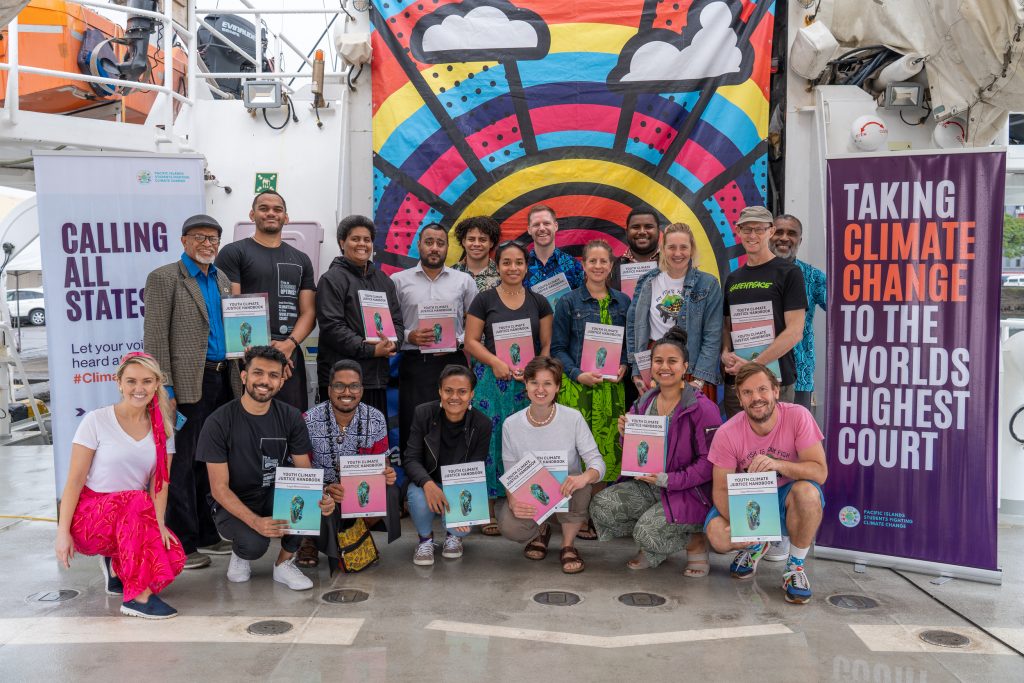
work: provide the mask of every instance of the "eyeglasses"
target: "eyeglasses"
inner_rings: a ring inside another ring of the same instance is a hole
[[[197,234],[192,234],[188,236],[198,244],[207,243],[213,246],[218,246],[222,239],[218,236]]]
[[[738,227],[738,232],[744,235],[749,235],[754,234],[759,235],[764,235],[767,231],[771,229],[771,226],[754,226],[744,225]]]
[[[525,245],[521,242],[517,240],[507,240],[498,244],[497,249],[503,249],[510,246],[514,246],[521,249],[525,249]]]
[[[345,393],[346,389],[350,393],[358,393],[363,389],[363,385],[359,383],[343,384],[345,383],[332,383],[329,387],[331,391],[338,393]]]

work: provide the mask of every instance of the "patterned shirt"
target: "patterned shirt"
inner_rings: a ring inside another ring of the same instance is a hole
[[[474,278],[478,292],[482,292],[495,287],[500,282],[500,278],[495,261],[493,259],[489,259],[487,268],[474,275],[470,272],[465,262],[461,261],[452,266],[452,269],[461,272],[465,272]]]
[[[527,261],[528,269],[528,275],[524,282],[525,287],[530,288],[561,273],[565,274],[571,289],[576,289],[584,285],[584,274],[581,264],[575,258],[559,249],[555,248],[547,263],[542,264],[536,255],[534,250],[530,250]]]
[[[794,348],[794,353],[797,377],[794,391],[813,391],[815,367],[814,323],[815,305],[826,311],[827,296],[826,279],[825,273],[815,267],[796,258],[795,262],[803,274],[808,308],[806,312],[803,336],[800,342]]]
[[[336,466],[338,457],[388,453],[388,444],[386,420],[380,411],[363,403],[358,405],[354,416],[345,432],[341,433],[329,400],[312,407],[304,416],[312,443],[312,466],[324,470],[324,485],[339,482]]]

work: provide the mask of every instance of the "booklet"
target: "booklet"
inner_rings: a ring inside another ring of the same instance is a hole
[[[522,370],[535,355],[532,328],[530,318],[525,319],[494,323],[492,327],[495,349],[495,355],[514,370]]]
[[[532,451],[532,453],[543,466],[553,475],[560,486],[563,484],[568,476],[568,451],[564,450],[546,450],[542,451]],[[569,512],[569,498],[566,498],[562,503],[554,508],[555,512]]]
[[[489,524],[490,520],[485,466],[484,462],[469,462],[469,463],[441,466],[442,488],[450,508],[445,515],[446,528]]]
[[[636,263],[625,263],[620,265],[620,271],[621,291],[631,299],[634,297],[637,284],[640,278],[653,269],[658,267],[656,260]]]
[[[775,339],[773,308],[770,301],[734,305],[730,306],[731,339],[734,353],[748,361],[756,361],[758,357]],[[765,365],[781,380],[781,372],[777,359]]]
[[[453,352],[458,349],[458,342],[456,334],[456,307],[454,303],[433,302],[418,304],[418,320],[417,329],[427,328],[433,332],[433,341],[430,345],[418,347],[421,353],[440,353]]]
[[[358,290],[358,296],[363,317],[365,340],[371,342],[376,342],[386,338],[398,342],[398,337],[391,316],[386,293],[366,290]]]
[[[667,435],[668,416],[632,415],[627,413],[623,439],[623,449],[621,475],[626,476],[641,476],[666,472]]]
[[[639,351],[634,354],[635,359],[639,369],[641,378],[643,379],[646,388],[650,388],[652,377],[651,365],[652,351],[648,350],[644,351]]]
[[[773,471],[754,473],[730,473],[726,475],[727,480],[729,515],[732,543],[752,542],[781,541],[782,535],[778,498],[777,473]]]
[[[265,292],[255,294],[231,295],[222,295],[221,299],[226,351],[226,359],[243,358],[246,351],[250,346],[262,346],[270,344],[270,336],[268,306],[268,296]]]
[[[556,511],[555,508],[567,499],[560,493],[560,484],[550,472],[532,454],[527,454],[499,478],[509,494],[521,504],[533,505],[536,509],[533,519],[537,524],[541,524]]]
[[[614,380],[618,377],[625,328],[620,326],[606,325],[588,322],[585,326],[584,337],[581,358],[581,371],[599,374],[604,378]]]
[[[349,518],[385,516],[387,510],[386,483],[384,474],[386,454],[371,455],[339,456],[338,472],[340,482],[344,490],[344,497],[341,506],[341,518]]]
[[[289,535],[319,535],[321,526],[321,512],[318,504],[324,493],[323,478],[324,470],[317,468],[303,468],[277,467],[275,473],[275,482],[272,517],[276,520],[284,520],[289,522]]]
[[[560,273],[534,285],[529,289],[547,298],[553,310],[559,298],[572,291],[565,273]]]

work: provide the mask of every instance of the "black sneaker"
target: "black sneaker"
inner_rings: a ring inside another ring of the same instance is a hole
[[[155,620],[166,619],[171,618],[177,615],[178,611],[169,605],[154,594],[150,596],[149,600],[144,603],[133,600],[125,602],[121,606],[120,611],[123,615]]]
[[[123,584],[120,578],[116,576],[112,567],[112,560],[108,557],[101,557],[101,567],[105,581],[105,592],[109,595],[123,595]]]

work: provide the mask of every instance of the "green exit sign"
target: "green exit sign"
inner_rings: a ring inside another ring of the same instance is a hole
[[[262,172],[257,172],[255,178],[255,186],[254,193],[257,193],[277,190],[278,173]]]

